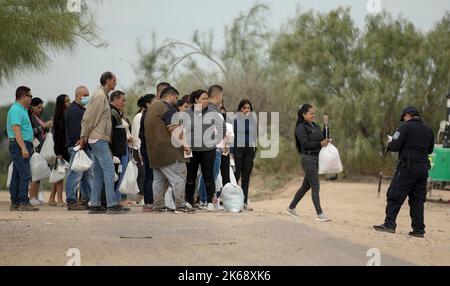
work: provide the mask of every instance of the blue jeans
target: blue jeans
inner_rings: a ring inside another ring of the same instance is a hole
[[[118,173],[119,179],[115,184],[115,194],[116,198],[119,202],[127,199],[127,196],[122,194],[119,190],[121,182],[122,182],[127,167],[130,160],[129,152],[120,158],[119,157],[122,167],[122,172]]]
[[[220,171],[221,159],[221,153],[218,148],[216,151],[216,155],[214,163],[214,182],[216,181]],[[201,203],[202,202],[207,202],[207,194],[206,189],[205,182],[202,176],[200,178],[199,194]],[[216,192],[220,191],[221,190],[216,190]]]
[[[91,150],[94,160],[93,170],[94,172],[94,181],[93,188],[91,194],[91,198],[90,203],[92,207],[101,206],[101,197],[104,183],[104,187],[106,196],[107,207],[112,207],[118,204],[114,191],[114,165],[112,159],[112,155],[109,147],[109,143],[104,140],[100,140],[93,144],[89,144],[92,150]]]
[[[88,171],[84,172],[76,172],[70,169],[68,171],[66,183],[66,200],[67,204],[72,204],[78,202],[76,193],[76,189],[80,186],[81,195],[83,199],[89,201],[91,196],[91,192],[93,188],[94,176],[93,166]],[[70,157],[70,165],[71,167],[76,153],[71,146],[68,150]],[[94,159],[90,151],[85,151],[88,157],[92,160]]]
[[[32,176],[31,174],[30,159],[23,159],[21,149],[15,140],[9,142],[9,151],[11,158],[13,162],[13,170],[11,180],[10,189],[11,203],[14,205],[24,205],[29,204],[28,189]],[[33,147],[31,142],[25,142],[26,147],[30,155],[33,153]]]

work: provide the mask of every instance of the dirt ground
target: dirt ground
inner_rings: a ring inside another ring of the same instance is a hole
[[[0,192],[0,265],[66,265],[67,260],[66,251],[71,248],[81,249],[82,265],[367,265],[367,250],[373,248],[380,249],[383,265],[450,265],[450,204],[429,203],[425,205],[426,239],[408,238],[410,229],[409,208],[406,203],[399,214],[397,234],[378,233],[370,229],[372,225],[382,223],[384,218],[385,196],[387,185],[383,185],[381,198],[377,198],[377,185],[372,183],[347,183],[322,181],[321,197],[323,210],[334,220],[328,223],[315,222],[312,200],[308,194],[299,205],[297,211],[302,218],[297,219],[283,214],[300,183],[301,178],[295,179],[276,190],[267,190],[265,181],[255,176],[252,185],[253,195],[270,192],[272,199],[252,203],[256,211],[237,214],[199,212],[193,215],[145,214],[140,212],[140,207],[134,206],[131,213],[123,216],[89,215],[85,212],[69,213],[63,208],[45,206],[37,213],[8,212],[8,192]],[[434,199],[450,200],[450,192],[433,191]]]

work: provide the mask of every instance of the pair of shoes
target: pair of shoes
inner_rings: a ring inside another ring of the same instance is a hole
[[[25,212],[31,211],[29,212],[39,211],[39,208],[38,208],[34,206],[29,203],[27,204],[22,204],[18,207],[18,211],[27,211]]]
[[[289,208],[285,210],[284,213],[295,218],[300,218],[297,214],[295,209],[291,209]]]
[[[19,205],[11,204],[10,208],[8,209],[11,211],[18,211],[19,209]]]
[[[33,206],[40,206],[42,203],[36,198],[31,198],[29,201],[29,203]]]
[[[132,209],[124,207],[119,204],[112,207],[108,207],[106,213],[109,214],[123,214],[127,213]]]
[[[79,202],[75,202],[77,203],[72,203],[67,205],[68,212],[69,211],[82,211],[86,210],[86,207],[81,205]]]
[[[419,238],[424,238],[424,234],[423,232],[411,231],[413,232],[409,232],[409,236]]]
[[[107,211],[105,207],[101,206],[91,206],[89,212],[89,214],[105,214],[106,212]]]
[[[388,227],[384,224],[380,225],[375,225],[374,224],[373,229],[377,231],[391,233],[395,233],[395,229],[393,228]]]
[[[216,212],[218,211],[214,205],[213,203],[208,203],[206,207],[207,212]]]
[[[154,212],[157,213],[173,213],[176,211],[167,207],[160,207],[162,208],[158,208],[154,209]]]
[[[190,209],[188,206],[184,206],[186,207],[181,207],[176,209],[175,212],[176,213],[194,213],[195,211],[195,209],[191,207]]]
[[[317,221],[322,222],[326,222],[333,221],[324,213],[321,214],[316,217],[316,219]]]
[[[244,204],[244,210],[249,211],[253,211],[253,208],[248,204]]]

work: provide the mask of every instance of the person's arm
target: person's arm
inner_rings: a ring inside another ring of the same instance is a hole
[[[30,156],[25,144],[21,133],[20,126],[16,125],[13,125],[12,128],[15,135],[15,139],[17,143],[21,149],[22,153],[22,158],[24,159],[28,159]]]
[[[98,124],[101,118],[103,111],[103,100],[102,96],[94,96],[91,101],[86,110],[83,116],[82,123],[82,128],[80,138],[84,139],[85,142],[92,131]]]
[[[407,133],[407,126],[404,122],[396,131],[393,136],[392,140],[388,145],[388,151],[393,152],[398,152],[402,149]]]
[[[434,135],[432,130],[430,130],[431,134],[431,139],[430,144],[428,150],[428,154],[432,154],[434,150],[435,141],[434,139]]]

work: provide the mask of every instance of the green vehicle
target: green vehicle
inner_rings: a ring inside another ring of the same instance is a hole
[[[450,186],[450,148],[445,148],[441,146],[437,145],[434,150],[434,153],[430,157],[431,169],[429,172],[429,176],[433,189],[444,189],[448,186]]]

